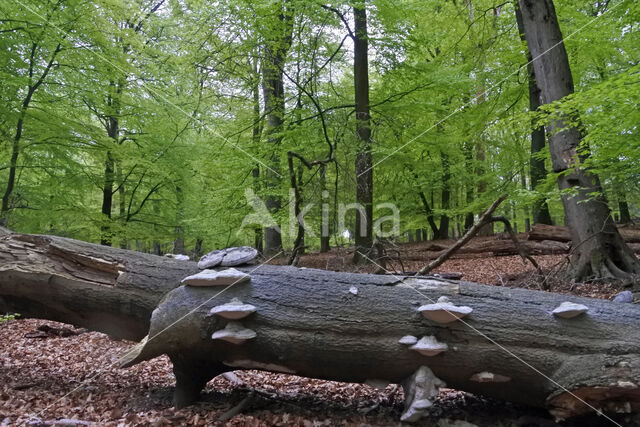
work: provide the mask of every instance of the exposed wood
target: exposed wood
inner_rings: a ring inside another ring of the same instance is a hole
[[[356,382],[378,379],[400,384],[426,366],[448,386],[501,399],[548,407],[557,415],[563,417],[589,411],[589,407],[568,398],[565,390],[577,390],[590,399],[590,405],[607,410],[640,410],[640,395],[636,381],[640,374],[640,306],[431,278],[345,273],[277,266],[253,266],[241,268],[252,275],[252,280],[220,292],[223,288],[177,286],[182,278],[198,270],[195,263],[85,243],[57,237],[13,234],[0,237],[0,298],[4,308],[31,316],[67,322],[134,340],[148,332],[148,337],[122,363],[131,364],[167,353],[171,357],[177,380],[175,402],[183,406],[197,399],[202,388],[210,378],[234,369],[258,369],[291,373],[314,378]],[[209,314],[210,308],[230,301],[233,297],[255,306],[258,311],[241,321],[244,326],[257,332],[257,337],[239,346],[210,338],[213,333],[225,327],[227,320]],[[416,309],[422,304],[431,303],[444,294],[455,304],[473,307],[473,312],[462,321],[442,325],[426,320]],[[434,335],[439,342],[448,344],[448,351],[428,358],[397,342],[405,335],[420,337]],[[589,312],[576,319],[557,319],[550,312],[565,299],[589,306]],[[487,376],[488,371],[504,382],[476,381]]]
[[[17,234],[0,236],[0,312],[18,312],[24,317],[36,317],[69,323],[110,334],[115,337],[138,340],[145,336],[148,330],[151,313],[165,293],[179,285],[181,279],[198,271],[195,263],[131,251],[86,243],[61,237]]]

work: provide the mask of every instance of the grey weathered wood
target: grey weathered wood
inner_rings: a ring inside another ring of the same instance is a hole
[[[0,235],[0,312],[18,312],[24,317],[38,317],[69,323],[110,334],[114,337],[139,340],[148,332],[150,315],[164,294],[179,285],[181,279],[198,271],[196,263],[176,260],[164,257],[87,243],[62,237],[20,234]]]
[[[436,376],[454,388],[501,399],[547,407],[561,418],[592,410],[568,398],[562,387],[578,392],[598,409],[640,411],[640,327],[640,306],[540,292],[426,278],[342,273],[278,266],[251,266],[241,268],[252,275],[252,281],[227,288],[178,286],[181,278],[197,270],[196,264],[53,237],[14,234],[0,237],[0,297],[7,306],[28,315],[60,320],[131,338],[140,338],[151,321],[147,339],[122,360],[125,366],[166,353],[172,359],[177,380],[175,403],[182,406],[195,400],[208,379],[229,370],[254,368],[291,373],[314,378],[356,382],[378,379],[400,384],[422,366],[428,366]],[[257,312],[240,321],[258,334],[256,338],[240,345],[209,339],[214,332],[225,327],[227,320],[208,315],[211,308],[235,298],[257,307]],[[473,312],[462,321],[440,326],[425,319],[416,311],[420,305],[432,302],[444,294],[455,304],[473,307]],[[432,335],[449,346],[449,350],[434,357],[425,357],[397,342],[405,335]],[[550,312],[564,300],[587,304],[590,312],[573,319],[557,319]],[[507,382],[475,382],[470,377],[485,371],[511,379]]]

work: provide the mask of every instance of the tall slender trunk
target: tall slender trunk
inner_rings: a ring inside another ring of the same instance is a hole
[[[27,86],[27,92],[20,109],[20,113],[16,125],[16,131],[12,142],[8,181],[2,199],[0,210],[0,226],[6,226],[8,223],[8,218],[11,207],[11,197],[15,186],[16,174],[20,149],[20,143],[22,136],[25,118],[34,94],[43,83],[51,70],[54,64],[55,59],[62,49],[62,45],[59,43],[51,54],[51,57],[37,80],[34,75],[38,59],[36,54],[39,47],[38,43],[33,43],[30,50],[28,73],[29,82]]]
[[[429,225],[433,233],[434,239],[437,239],[439,235],[439,230],[437,225],[435,222],[432,208],[427,199],[424,191],[420,191],[418,194],[422,202],[426,217]]]
[[[122,172],[122,166],[121,161],[116,161],[116,181],[118,185],[118,215],[120,223],[121,230],[120,231],[119,245],[121,249],[128,249],[128,245],[126,233],[125,229],[126,225],[126,191],[124,179]]]
[[[532,128],[531,135],[530,164],[530,182],[531,190],[535,191],[539,182],[543,181],[546,177],[547,173],[545,166],[544,160],[538,158],[537,154],[544,149],[545,143],[545,131],[544,126],[540,126],[536,124],[536,120],[532,117],[531,124]],[[533,66],[531,53],[527,50],[527,60],[529,99],[529,109],[531,113],[538,111],[540,104],[540,89],[537,85],[535,71]],[[538,197],[534,202],[532,207],[534,224],[546,224],[551,225],[552,221],[546,200]],[[517,25],[522,42],[526,42],[522,17],[522,12],[516,6],[516,17]]]
[[[292,17],[283,4],[279,4],[278,19],[274,33],[266,44],[265,49],[265,59],[262,64],[263,86],[263,95],[266,113],[266,136],[271,149],[271,153],[269,161],[269,169],[265,170],[265,180],[267,191],[265,204],[270,213],[277,214],[281,208],[281,199],[277,194],[280,183],[279,151],[282,138],[285,108],[283,73],[286,57],[291,45],[292,29]],[[282,250],[282,237],[280,229],[276,227],[266,227],[264,231],[264,252],[266,256],[273,256]]]
[[[112,242],[111,228],[110,224],[113,199],[114,169],[114,160],[110,151],[106,151],[106,159],[104,165],[104,178],[102,192],[103,193],[102,200],[101,212],[103,216],[103,223],[101,226],[101,244],[107,246],[111,246]]]
[[[469,142],[465,142],[463,147],[465,159],[465,165],[468,171],[473,170],[473,144]],[[465,193],[465,197],[467,206],[471,205],[474,200],[474,189],[473,182],[471,182],[471,179],[468,179],[465,185],[466,190]],[[464,223],[464,228],[465,232],[469,230],[473,225],[474,223],[474,213],[470,211],[465,214]]]
[[[547,126],[553,171],[559,174],[558,185],[563,194],[562,198],[566,221],[570,230],[575,250],[567,274],[577,281],[593,278],[629,278],[631,274],[640,274],[640,263],[628,246],[623,241],[615,225],[598,177],[581,165],[589,154],[582,141],[581,127],[577,113],[554,116]],[[552,0],[519,0],[526,40],[534,62],[534,68],[544,104],[553,103],[573,93],[574,89],[571,71],[561,32]]]
[[[101,212],[103,216],[103,223],[101,226],[101,245],[111,246],[113,237],[111,223],[114,191],[113,187],[115,179],[115,161],[111,151],[107,150],[105,157],[104,170],[104,178],[102,190],[103,191]],[[109,84],[112,91],[109,97],[108,106],[110,111],[106,120],[107,124],[107,134],[114,145],[118,144],[120,131],[119,124],[119,115],[120,111],[119,98],[121,88],[119,83],[113,81]]]
[[[2,205],[0,213],[0,226],[6,226],[8,223],[8,215],[11,207],[10,204],[10,200],[15,184],[16,173],[20,147],[20,141],[22,133],[24,118],[28,104],[27,100],[25,100],[27,106],[23,102],[23,107],[21,111],[20,117],[17,122],[16,133],[13,140],[12,147],[12,151],[9,168],[9,175],[6,188],[2,198]]]
[[[322,224],[321,228],[320,245],[320,253],[330,252],[330,232],[329,217],[328,200],[323,200],[321,211],[321,220]],[[329,194],[326,190],[326,173],[327,169],[326,164],[321,171],[320,182],[321,192],[323,199]]]
[[[184,234],[184,230],[182,226],[183,218],[183,205],[184,197],[182,188],[180,186],[176,186],[176,199],[177,203],[176,216],[176,225],[174,229],[174,240],[172,253],[177,254],[186,254],[185,241]]]
[[[368,40],[366,6],[353,6],[355,26],[354,43],[354,77],[356,116],[356,132],[359,145],[355,163],[356,181],[356,203],[363,207],[363,212],[357,212],[356,217],[355,244],[354,263],[366,262],[371,253],[373,245],[373,230],[372,226],[373,208],[373,166],[371,150],[371,134],[369,102],[368,55]]]
[[[620,217],[619,220],[620,224],[627,224],[631,222],[631,216],[626,196],[624,191],[619,190],[617,191],[618,205]]]
[[[441,207],[443,211],[440,220],[439,232],[437,236],[438,239],[448,239],[449,227],[450,220],[446,210],[450,208],[450,201],[451,197],[450,186],[450,177],[451,179],[449,160],[448,156],[443,152],[441,152],[441,159],[443,171],[442,178]]]
[[[260,98],[259,94],[260,88],[260,82],[257,58],[253,63],[253,71],[256,81],[252,88],[253,105],[252,128],[252,141],[255,147],[257,148],[260,142],[262,131],[262,122],[260,106]],[[261,254],[263,251],[263,230],[257,226],[254,232],[254,246]],[[260,165],[256,164],[252,172],[254,192],[260,195]]]

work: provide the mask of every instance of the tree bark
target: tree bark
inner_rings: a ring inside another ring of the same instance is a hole
[[[355,233],[355,242],[354,263],[366,263],[371,256],[373,245],[373,166],[371,150],[371,137],[369,95],[368,62],[368,39],[366,5],[353,6],[354,20],[354,77],[356,116],[356,131],[359,144],[355,162],[356,182],[356,202],[364,210],[356,212]]]
[[[640,391],[634,380],[640,377],[640,308],[636,305],[436,279],[347,273],[266,265],[240,268],[251,275],[251,282],[235,285],[220,293],[223,288],[179,286],[180,279],[197,271],[196,262],[182,261],[50,236],[11,234],[0,236],[0,309],[70,323],[129,339],[147,337],[121,360],[126,366],[167,353],[173,362],[177,382],[174,402],[180,407],[195,401],[208,380],[226,371],[240,369],[260,369],[330,380],[361,382],[372,379],[401,383],[425,366],[450,387],[500,399],[546,407],[559,417],[568,417],[592,410],[569,395],[567,389],[603,411],[640,411]],[[224,319],[209,315],[210,308],[230,301],[234,297],[257,307],[257,312],[242,320],[244,326],[257,332],[257,338],[240,345],[209,339],[212,333],[225,327]],[[415,309],[446,294],[454,304],[473,307],[473,312],[462,321],[441,325],[427,320]],[[426,357],[397,342],[405,335],[422,336],[433,335],[449,349],[436,356]],[[549,312],[566,300],[587,305],[589,312],[573,319],[559,319]],[[494,373],[494,380],[477,381],[479,373]]]
[[[578,118],[565,116],[553,119],[547,126],[553,172],[565,172],[558,177],[558,185],[563,194],[562,200],[567,224],[570,230],[575,251],[567,272],[568,276],[578,281],[594,278],[629,278],[630,274],[640,274],[640,263],[628,246],[624,243],[616,228],[598,177],[580,165],[588,155],[588,147],[581,146],[582,136]],[[519,0],[527,42],[534,59],[533,64],[538,83],[541,89],[543,104],[550,104],[573,93],[574,87],[568,58],[552,0]]]
[[[545,148],[545,131],[544,126],[540,126],[536,124],[536,120],[532,117],[531,122],[532,129],[531,133],[530,166],[530,184],[531,190],[535,191],[538,184],[546,178],[547,173],[544,160],[536,156]],[[535,72],[532,61],[532,55],[530,51],[527,51],[527,61],[529,100],[529,111],[533,113],[539,110],[540,104],[541,91],[537,84]],[[547,201],[539,197],[533,202],[533,220],[534,224],[552,224]],[[516,20],[519,33],[522,41],[526,42],[524,31],[524,26],[520,9],[516,6]]]
[[[451,176],[448,156],[443,152],[441,152],[441,157],[443,172],[442,179],[441,208],[444,212],[441,214],[439,230],[437,236],[434,236],[434,239],[448,239],[449,235],[449,226],[450,220],[448,215],[446,212],[450,207],[450,197],[451,199],[450,188],[451,184],[450,182]]]
[[[620,216],[619,223],[622,224],[628,224],[632,222],[628,203],[624,191],[618,190],[617,194],[618,200],[618,204]]]
[[[270,213],[277,214],[281,207],[281,200],[277,193],[281,177],[279,173],[279,152],[284,122],[285,106],[283,72],[287,54],[290,48],[293,21],[289,11],[285,6],[286,1],[278,5],[274,27],[270,29],[274,33],[268,35],[265,47],[265,58],[262,63],[263,94],[266,116],[265,134],[271,147],[271,153],[269,161],[269,167],[264,172],[267,191],[265,204]],[[266,227],[264,231],[264,256],[272,256],[282,251],[282,239],[281,230],[277,227]]]
[[[20,111],[16,125],[16,129],[14,137],[12,141],[8,180],[2,198],[0,209],[0,226],[4,226],[8,225],[8,217],[12,208],[11,203],[11,197],[14,189],[20,151],[20,145],[23,132],[24,122],[32,100],[39,87],[43,84],[54,65],[54,61],[63,48],[59,42],[53,51],[50,58],[39,77],[36,80],[35,70],[38,65],[37,50],[41,48],[37,43],[33,43],[30,50],[29,63],[27,74],[29,80],[26,89],[26,94],[21,106]]]

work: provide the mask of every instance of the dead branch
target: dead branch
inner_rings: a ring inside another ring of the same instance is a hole
[[[491,216],[500,204],[509,196],[505,194],[501,196],[482,214],[477,223],[472,226],[458,241],[436,259],[418,271],[417,275],[425,275],[442,264],[448,259],[470,240],[470,239],[476,235],[479,229],[491,221]]]

